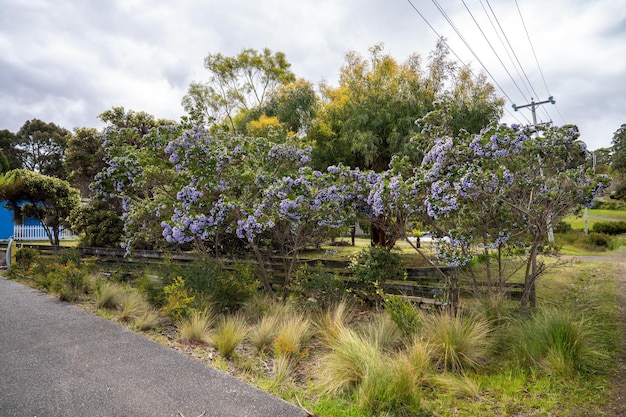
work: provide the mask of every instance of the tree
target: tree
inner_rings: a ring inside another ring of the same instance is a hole
[[[80,204],[80,195],[79,191],[71,187],[67,181],[22,169],[8,171],[0,180],[0,199],[7,200],[6,207],[13,211],[15,218],[28,217],[33,217],[41,222],[52,245],[59,245],[60,226],[69,226],[67,220],[70,212]]]
[[[70,183],[81,192],[81,195],[86,196],[90,195],[89,185],[93,180],[96,174],[104,168],[104,152],[102,146],[101,134],[96,129],[83,127],[75,129],[73,135],[69,138],[65,152],[64,169],[67,174],[67,178]]]
[[[269,95],[280,86],[295,81],[295,76],[289,69],[291,65],[287,61],[283,52],[272,53],[269,49],[265,48],[260,52],[253,49],[245,49],[235,57],[227,57],[220,53],[208,55],[205,59],[205,67],[211,75],[207,83],[192,82],[182,102],[184,108],[194,122],[206,125],[222,124],[233,131],[236,131],[235,117],[238,112],[247,110],[264,105]]]
[[[15,169],[22,168],[22,164],[20,156],[20,151],[16,148],[17,144],[17,139],[16,135],[8,130],[4,129],[5,130],[0,130],[0,149],[3,153],[7,159],[10,169]]]
[[[65,178],[63,167],[64,151],[70,135],[69,131],[52,123],[46,123],[37,119],[26,121],[16,135],[16,147],[19,151],[18,155],[21,160],[21,167],[45,175],[54,176],[58,178]]]
[[[383,50],[381,44],[370,49],[369,61],[354,52],[347,53],[345,63],[341,70],[339,87],[322,86],[323,104],[318,116],[318,121],[309,134],[316,144],[314,155],[315,166],[319,168],[340,163],[363,169],[372,169],[379,172],[387,169],[393,155],[406,155],[415,148],[410,146],[410,139],[415,129],[414,120],[430,111],[435,98],[432,91],[428,89],[417,55],[411,56],[404,64],[400,64]]]
[[[612,141],[613,147],[613,153],[612,162],[611,166],[613,170],[617,172],[623,177],[626,172],[626,124],[622,124],[614,133]]]
[[[579,139],[578,130],[572,127],[543,126],[524,128],[515,125],[511,126],[492,124],[475,136],[463,131],[458,137],[445,137],[438,140],[424,158],[424,181],[429,184],[425,207],[428,215],[451,239],[448,245],[443,245],[440,255],[450,265],[466,265],[475,255],[474,248],[479,248],[485,259],[487,284],[498,291],[509,277],[511,269],[504,267],[505,263],[515,260],[514,254],[522,254],[522,263],[512,268],[524,270],[524,293],[521,301],[523,308],[534,304],[534,289],[536,280],[545,270],[545,265],[538,258],[539,250],[547,245],[547,234],[552,225],[583,206],[590,204],[599,191],[610,184],[608,177],[596,174],[586,163],[587,148]]]
[[[296,136],[305,137],[310,128],[311,124],[315,117],[318,103],[318,97],[311,83],[302,79],[299,79],[294,82],[284,85],[279,86],[269,94],[267,99],[264,104],[254,107],[248,110],[242,110],[235,119],[235,123],[238,131],[248,134],[255,134],[247,129],[250,123],[266,118],[275,118],[287,133]]]
[[[169,120],[157,119],[145,112],[126,111],[123,107],[115,107],[99,116],[107,125],[101,135],[104,168],[96,174],[91,186],[94,191],[94,200],[106,201],[109,206],[108,211],[116,213],[124,222],[126,248],[155,248],[165,244],[159,225],[160,221],[156,213],[171,214],[170,202],[176,194],[171,190],[180,181],[166,155],[165,148],[172,138],[179,134],[181,126]],[[91,213],[87,218],[96,219],[106,215]],[[94,210],[105,210],[94,201],[91,205]],[[146,212],[148,206],[153,209]],[[109,224],[116,225],[117,221]]]

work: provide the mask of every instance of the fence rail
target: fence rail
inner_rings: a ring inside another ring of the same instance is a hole
[[[43,240],[47,240],[49,239],[44,226],[38,225],[14,225],[13,236],[15,240],[30,240],[34,241]],[[59,237],[61,239],[74,239],[78,237],[71,231],[61,227]],[[53,232],[49,229],[51,234]]]

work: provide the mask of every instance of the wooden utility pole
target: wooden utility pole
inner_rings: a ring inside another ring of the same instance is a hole
[[[518,109],[523,108],[530,107],[531,109],[533,120],[533,125],[537,127],[536,108],[540,105],[546,104],[548,103],[555,104],[555,101],[552,95],[547,100],[541,101],[536,103],[531,97],[531,103],[518,106],[514,104],[512,106],[515,111],[518,111]],[[550,212],[548,214],[548,219],[547,223],[548,229],[548,239],[550,243],[554,243],[554,237],[552,221]]]
[[[531,107],[531,110],[533,118],[533,123],[536,127],[537,124],[536,111],[537,106],[549,103],[554,104],[555,104],[555,101],[552,95],[546,100],[535,103],[533,99],[531,97],[531,103],[518,106],[514,104],[512,106],[515,111],[517,111],[522,108]]]

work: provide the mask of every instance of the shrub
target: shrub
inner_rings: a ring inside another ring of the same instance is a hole
[[[406,279],[406,270],[401,266],[399,255],[386,248],[372,247],[368,247],[357,254],[352,260],[349,268],[353,275],[353,281],[357,286],[357,295],[366,301],[380,303],[382,292],[380,288],[380,283],[387,280],[401,280]]]
[[[76,248],[68,248],[60,251],[58,258],[58,263],[62,265],[67,265],[68,262],[72,262],[75,265],[80,266],[82,263],[82,253]]]
[[[423,326],[424,338],[433,348],[433,352],[436,364],[443,370],[457,372],[467,369],[478,369],[490,350],[490,327],[488,321],[476,315],[469,315],[461,313],[454,315],[446,311],[424,316]]]
[[[27,270],[34,264],[39,261],[39,251],[35,249],[31,248],[20,248],[16,250],[15,257],[16,263],[18,267],[23,270]]]
[[[403,334],[408,337],[416,334],[421,326],[421,320],[422,314],[420,310],[409,301],[403,300],[400,296],[394,295],[390,295],[385,298],[383,306],[391,318]]]
[[[592,250],[600,248],[605,249],[609,247],[611,239],[610,236],[601,233],[591,232],[583,240],[583,244]]]
[[[245,338],[248,330],[244,316],[240,314],[234,314],[236,315],[222,316],[218,323],[212,336],[212,342],[214,346],[223,357],[230,358],[236,348]]]
[[[323,309],[340,301],[346,295],[346,285],[344,280],[335,274],[324,269],[323,265],[319,264],[314,267],[311,267],[305,264],[295,271],[293,280],[291,281],[289,289],[295,296],[308,302],[313,302],[315,306]]]
[[[209,258],[203,258],[181,269],[176,267],[172,268],[168,272],[175,272],[184,280],[186,287],[192,290],[200,299],[209,298],[216,309],[221,310],[237,310],[256,293],[258,285],[252,266],[243,264],[233,264],[229,270],[221,263]]]
[[[87,283],[84,272],[80,270],[77,266],[70,261],[65,265],[57,265],[54,270],[48,273],[51,277],[50,281],[52,282],[52,290],[57,293],[61,300],[71,302],[78,300],[82,296],[86,294],[88,289]]]
[[[622,234],[626,233],[626,221],[610,221],[608,222],[597,222],[593,224],[592,229],[595,232],[602,234],[611,235],[615,235]]]
[[[185,281],[181,276],[175,278],[173,283],[163,289],[166,303],[162,308],[163,313],[171,319],[177,321],[187,317],[190,313],[192,304],[194,302],[195,298],[193,291],[185,287]]]
[[[183,341],[186,342],[208,343],[210,339],[211,328],[215,320],[214,316],[211,312],[206,310],[202,311],[194,310],[189,316],[180,320],[177,324],[178,338]]]
[[[568,233],[572,231],[572,227],[571,224],[564,221],[560,221],[554,226],[553,231],[555,233]]]

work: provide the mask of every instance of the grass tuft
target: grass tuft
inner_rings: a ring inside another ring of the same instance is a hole
[[[248,330],[247,324],[244,316],[239,314],[228,316],[223,316],[219,319],[211,339],[214,346],[224,358],[230,358],[237,347],[245,338]]]
[[[307,356],[308,352],[305,346],[312,335],[311,328],[311,321],[299,312],[291,315],[283,317],[273,342],[274,351],[276,356],[286,355],[294,358]]]
[[[208,343],[210,339],[211,328],[215,320],[214,316],[210,311],[204,310],[202,311],[194,310],[188,318],[181,319],[177,324],[178,340],[189,343],[197,342],[198,343]]]
[[[279,317],[275,315],[268,315],[261,318],[260,321],[251,327],[248,333],[248,339],[259,352],[266,350],[272,343],[278,331]]]
[[[467,369],[478,369],[488,355],[491,344],[491,329],[488,321],[477,315],[459,313],[455,315],[448,312],[442,312],[425,316],[423,324],[423,335],[432,347],[436,365],[445,371],[460,372]]]
[[[107,282],[103,283],[95,294],[96,307],[99,308],[116,309],[121,305],[122,299],[122,289],[118,284],[112,283]]]

